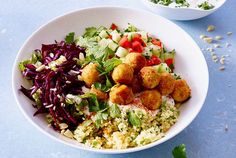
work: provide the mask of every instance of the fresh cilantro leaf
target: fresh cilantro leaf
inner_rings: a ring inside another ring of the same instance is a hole
[[[67,36],[66,34],[65,41],[67,44],[70,44],[74,42],[74,38],[75,34],[74,32],[70,32]]]
[[[99,75],[103,75],[106,74],[110,72],[117,66],[123,62],[119,59],[117,58],[112,58],[107,60],[103,63],[104,71]]]
[[[108,89],[108,90],[113,86],[112,83],[107,75],[106,76],[106,86]]]
[[[141,126],[141,122],[140,118],[133,112],[131,110],[128,114],[128,120],[131,125],[139,127]]]
[[[83,37],[91,37],[95,36],[95,35],[97,32],[97,28],[95,27],[89,27],[85,29],[85,34],[84,32]]]
[[[100,110],[99,103],[96,95],[92,93],[87,93],[80,96],[82,99],[87,99],[88,100],[89,108],[90,113],[91,112],[95,112]]]
[[[188,8],[189,4],[186,0],[175,0],[176,4],[180,4],[182,6],[187,6]]]
[[[108,118],[108,114],[105,112],[97,112],[95,116],[94,115],[95,124],[97,127],[97,128],[101,127],[103,120],[107,120]]]
[[[204,1],[204,2],[198,5],[198,7],[204,10],[209,10],[215,7],[213,6],[215,5],[213,5],[206,1]]]
[[[113,118],[119,117],[121,114],[121,112],[119,108],[116,104],[112,104],[109,109],[110,116]]]
[[[180,144],[180,145],[175,147],[172,151],[172,156],[173,154],[174,158],[187,158],[186,149],[185,145],[184,144]]]

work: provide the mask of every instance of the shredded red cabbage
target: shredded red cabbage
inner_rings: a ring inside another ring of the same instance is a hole
[[[36,67],[32,64],[26,64],[23,73],[22,71],[23,76],[29,80],[32,80],[33,86],[29,89],[24,88],[26,87],[21,86],[20,91],[26,96],[30,99],[34,101],[33,95],[37,90],[41,91],[39,98],[41,102],[41,106],[34,105],[37,109],[34,115],[44,113],[48,113],[52,116],[53,120],[51,124],[55,129],[59,130],[59,123],[64,122],[68,124],[71,128],[76,127],[81,120],[77,118],[73,115],[73,110],[67,110],[65,106],[65,98],[67,94],[82,94],[81,88],[85,83],[77,79],[77,75],[69,72],[80,72],[80,67],[74,59],[75,58],[79,58],[79,54],[82,53],[85,55],[85,49],[79,46],[77,47],[75,43],[69,44],[63,41],[61,42],[55,42],[55,44],[51,44],[47,45],[43,44],[41,49],[34,50],[41,54],[42,58],[40,62],[46,66],[51,62],[58,59],[62,54],[67,60],[61,64],[56,66],[56,70],[52,70],[48,68],[44,68],[44,69],[40,71],[36,71]]]

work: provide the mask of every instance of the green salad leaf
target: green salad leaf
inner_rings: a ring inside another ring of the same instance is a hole
[[[42,57],[41,53],[34,51],[33,53],[32,51],[32,55],[31,58],[23,61],[19,63],[18,68],[21,70],[19,71],[24,71],[25,70],[25,66],[28,64],[34,64],[39,61],[40,63],[42,61]]]
[[[70,32],[67,36],[66,34],[65,41],[67,44],[70,44],[74,42],[75,38],[74,39],[75,33],[74,32]]]
[[[180,145],[175,147],[172,151],[172,156],[173,154],[174,158],[187,158],[186,149],[185,144],[180,144]]]
[[[131,125],[139,127],[141,126],[141,122],[140,118],[133,112],[131,110],[128,114],[128,120]]]

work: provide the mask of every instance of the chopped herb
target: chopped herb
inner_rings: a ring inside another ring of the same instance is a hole
[[[176,4],[179,4],[181,6],[187,6],[188,8],[189,4],[186,0],[175,0]]]
[[[138,30],[135,26],[129,23],[128,22],[128,26],[125,30],[125,32],[137,32]]]
[[[172,3],[173,3],[173,0],[152,0],[150,1],[156,4],[159,4],[167,6]],[[177,2],[176,1],[176,3],[177,3]]]
[[[204,2],[198,5],[198,7],[204,10],[209,10],[215,7],[213,6],[215,5],[213,5],[206,1],[204,1]]]
[[[131,110],[128,114],[128,120],[131,125],[139,127],[141,126],[141,122],[140,118],[133,112]]]
[[[107,120],[108,118],[108,113],[106,112],[97,112],[95,116],[94,115],[95,124],[98,128],[101,127],[103,120]]]
[[[184,144],[180,144],[180,145],[175,147],[172,151],[172,156],[173,154],[174,158],[187,158],[186,149],[185,145]]]
[[[67,36],[66,34],[65,41],[67,44],[70,44],[74,42],[74,38],[75,34],[74,32],[70,32]]]
[[[112,104],[109,109],[110,115],[112,118],[115,118],[120,116],[121,114],[121,112],[118,106],[116,105],[118,104]]]
[[[85,34],[84,32],[83,37],[91,37],[95,36],[97,32],[97,28],[95,27],[89,27],[85,29]]]

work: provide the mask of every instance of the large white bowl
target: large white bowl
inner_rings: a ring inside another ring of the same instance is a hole
[[[121,153],[125,153],[137,151],[149,148],[165,142],[179,133],[190,124],[197,115],[202,107],[208,90],[208,80],[209,80],[207,64],[201,51],[194,41],[186,32],[176,25],[168,20],[159,16],[143,11],[132,9],[116,7],[98,7],[96,8],[92,8],[84,9],[72,12],[56,18],[51,21],[34,32],[26,41],[20,50],[16,58],[13,70],[12,86],[14,95],[19,107],[28,120],[43,133],[58,141],[73,147],[86,150],[97,152],[110,154]],[[104,150],[91,148],[63,136],[49,127],[45,121],[43,116],[32,117],[35,110],[32,106],[30,101],[22,93],[18,92],[21,85],[27,86],[28,82],[24,80],[18,68],[18,63],[22,60],[30,57],[32,51],[36,48],[40,48],[42,43],[46,44],[49,43],[53,43],[55,39],[58,41],[63,39],[66,34],[73,31],[78,34],[82,34],[85,28],[91,26],[98,26],[102,25],[106,26],[110,26],[111,23],[115,23],[121,27],[127,26],[127,23],[131,23],[143,30],[145,30],[161,39],[167,47],[169,49],[175,49],[177,53],[176,58],[176,72],[181,74],[188,82],[192,90],[192,98],[181,107],[181,113],[178,122],[167,132],[165,137],[153,143],[144,146],[122,150]]]
[[[175,8],[159,4],[155,4],[149,0],[142,0],[145,6],[146,6],[153,12],[157,14],[165,17],[169,19],[176,20],[192,20],[201,18],[207,16],[211,14],[220,8],[226,1],[227,0],[221,0],[217,2],[214,8],[209,10],[205,10],[197,8]]]

